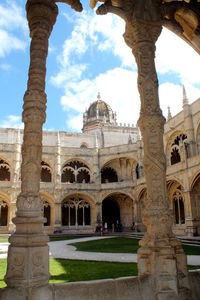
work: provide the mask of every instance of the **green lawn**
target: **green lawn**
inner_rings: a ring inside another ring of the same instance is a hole
[[[50,270],[51,276],[50,283],[59,283],[68,282],[83,281],[101,279],[111,278],[115,278],[129,276],[137,276],[137,263],[122,263],[106,262],[84,261],[77,260],[55,259],[50,259]],[[6,259],[0,259],[0,289],[6,286],[3,280],[6,272],[6,266],[7,264]],[[188,269],[200,269],[200,266],[188,266]]]
[[[189,255],[200,255],[200,246],[183,245],[183,248],[186,254]]]
[[[8,238],[6,237],[0,237],[0,243],[3,243],[8,242]]]
[[[70,244],[76,247],[78,251],[100,252],[113,253],[136,253],[138,249],[139,245],[139,240],[131,238],[121,237],[116,237],[114,238],[97,240],[85,242],[81,242]]]
[[[81,242],[70,244],[76,247],[78,251],[100,252],[115,253],[137,253],[137,252],[139,245],[139,240],[131,238],[123,237],[115,237],[117,238],[105,239],[97,240],[85,242]],[[200,255],[200,246],[197,246],[183,245],[184,250],[187,255]]]
[[[115,278],[127,276],[137,276],[138,272],[136,263],[126,263],[108,262],[86,261],[75,260],[57,259],[50,259],[50,270],[51,276],[50,283],[67,282],[83,281],[101,279],[111,278]]]
[[[68,282],[83,281],[101,279],[111,278],[115,278],[127,276],[137,276],[138,272],[136,263],[121,263],[107,262],[85,261],[76,260],[56,259],[50,259],[50,270],[51,276],[50,283],[57,283]],[[5,287],[6,285],[3,280],[6,272],[6,259],[0,259],[0,288]]]
[[[3,280],[4,277],[6,273],[7,261],[6,259],[0,259],[0,288],[5,287],[6,285],[4,281]]]

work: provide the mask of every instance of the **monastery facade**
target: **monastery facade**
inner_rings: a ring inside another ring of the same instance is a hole
[[[83,126],[82,133],[53,132],[43,131],[43,152],[41,166],[41,180],[40,191],[44,206],[44,215],[46,219],[45,228],[48,233],[58,232],[67,233],[91,233],[99,229],[106,221],[109,229],[120,224],[121,230],[145,231],[145,227],[142,222],[142,215],[147,194],[143,166],[143,146],[138,127],[128,124],[117,124],[116,115],[109,106],[98,94],[96,101],[92,103],[83,116]],[[164,134],[164,142],[167,165],[167,183],[168,197],[174,220],[173,231],[177,234],[192,235],[200,235],[200,98],[191,104],[189,104],[183,88],[183,111],[172,117],[169,109]],[[21,179],[20,172],[23,135],[23,130],[1,128],[0,133],[0,233],[7,233],[15,230],[11,219],[15,216],[16,206],[16,200],[21,188]]]

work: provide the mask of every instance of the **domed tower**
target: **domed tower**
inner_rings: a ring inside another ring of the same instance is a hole
[[[97,100],[90,105],[83,115],[83,132],[91,131],[105,127],[116,125],[116,113],[113,112],[110,106],[101,99],[100,93],[98,93],[97,98]]]

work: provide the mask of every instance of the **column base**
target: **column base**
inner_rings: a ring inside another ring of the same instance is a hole
[[[198,229],[197,231],[198,225],[196,221],[195,221],[191,218],[186,218],[186,234],[187,236],[192,237],[198,235],[198,231],[197,233]]]
[[[17,234],[15,233],[10,239],[11,244],[9,245],[8,252],[8,261],[7,272],[5,277],[5,281],[9,287],[25,287],[42,286],[47,284],[50,277],[49,270],[49,256],[48,237],[43,234],[28,234],[30,235],[22,234]]]
[[[187,259],[185,254],[182,248],[181,242],[174,237],[169,237],[157,239],[151,237],[146,234],[144,238],[140,242],[141,247],[138,251],[138,265],[139,275],[151,275],[154,283],[155,294],[157,295],[157,299],[161,300],[170,299],[181,299],[185,300],[190,299],[189,296],[191,292],[189,284],[187,266]]]

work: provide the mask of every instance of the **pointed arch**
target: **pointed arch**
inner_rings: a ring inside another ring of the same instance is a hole
[[[4,193],[0,193],[0,232],[7,232],[8,230],[9,223],[10,217],[10,201],[9,197],[5,194]]]
[[[96,223],[95,216],[95,210],[96,210],[94,198],[93,200],[88,194],[84,193],[72,193],[72,194],[65,196],[61,202],[61,212],[62,226],[69,229],[73,229],[74,228],[79,229],[83,229],[88,227],[89,226],[95,226],[95,221]]]
[[[88,183],[90,182],[91,174],[90,170],[87,164],[82,161],[78,159],[74,160],[69,160],[68,162],[63,165],[62,169],[61,182],[66,183],[64,182],[71,183]]]
[[[11,179],[11,170],[10,165],[7,160],[0,158],[0,181],[10,181]]]
[[[49,194],[44,192],[41,192],[40,194],[43,201],[43,215],[45,219],[44,226],[45,229],[50,233],[54,232],[53,231],[55,219],[55,206],[53,197]]]
[[[41,166],[41,182],[51,182],[52,180],[52,169],[48,163],[43,160],[42,159]]]

